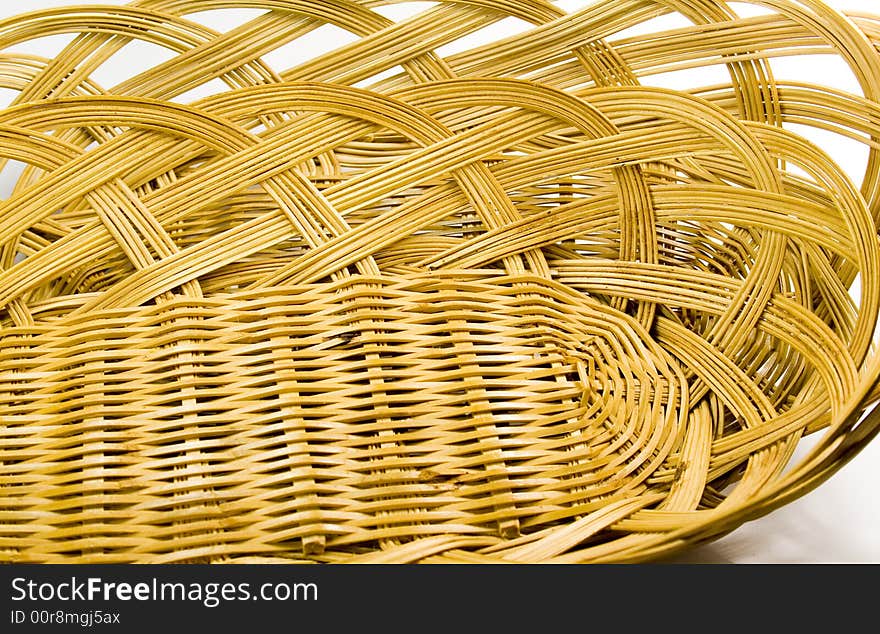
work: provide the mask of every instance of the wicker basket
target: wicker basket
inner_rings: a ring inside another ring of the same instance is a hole
[[[17,95],[0,116],[0,155],[26,165],[0,212],[0,413],[0,560],[20,562],[567,562],[647,560],[717,537],[819,485],[877,434],[878,358],[873,345],[880,303],[880,55],[880,18],[841,15],[816,0],[765,0],[764,11],[742,18],[722,0],[601,0],[567,14],[545,0],[462,0],[411,9],[375,0],[143,0],[128,6],[41,10],[0,22],[0,87]],[[771,59],[806,54],[836,54],[851,68],[864,96],[806,83],[773,79]],[[834,132],[864,143],[871,155],[860,190],[822,149],[787,129],[789,123]],[[135,40],[170,49],[172,57],[105,89],[92,77],[105,64],[130,54]],[[350,42],[286,69],[263,59],[321,39],[328,24],[348,32]],[[722,84],[677,90],[649,86],[657,74],[712,67],[726,72]],[[261,8],[225,33],[201,25],[199,11]],[[75,35],[52,60],[19,53],[27,41],[57,33]],[[792,467],[799,440],[816,431],[822,438]],[[192,101],[185,93],[215,80],[227,88]],[[487,42],[503,18],[523,32]]]

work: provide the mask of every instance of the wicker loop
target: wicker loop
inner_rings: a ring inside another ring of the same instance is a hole
[[[880,154],[880,19],[839,14],[816,0],[767,0],[768,14],[743,18],[721,0],[619,0],[596,2],[569,14],[542,0],[442,1],[406,19],[385,17],[395,6],[357,0],[143,0],[126,7],[84,7],[39,11],[0,22],[0,86],[17,96],[0,114],[0,160],[26,163],[0,216],[0,561],[72,562],[317,561],[412,562],[631,561],[654,558],[717,536],[806,492],[832,474],[880,430],[875,332],[880,308]],[[837,54],[851,67],[863,95],[775,77],[773,59],[795,53]],[[858,185],[822,149],[787,129],[791,123],[840,133],[868,147],[868,170]],[[135,39],[166,48],[174,57],[109,88],[96,83],[93,74]],[[289,68],[273,68],[264,57],[328,24],[348,31],[356,40]],[[650,86],[656,74],[718,65],[727,68],[729,83],[678,90]],[[509,16],[527,23],[524,33],[452,53],[441,52]],[[264,9],[222,34],[198,22],[200,11]],[[73,36],[53,60],[23,55],[15,47],[53,33]],[[651,32],[651,18],[678,12],[691,26]],[[799,440],[815,432],[823,436],[804,460],[788,467]],[[216,78],[228,89],[196,100],[185,95]]]

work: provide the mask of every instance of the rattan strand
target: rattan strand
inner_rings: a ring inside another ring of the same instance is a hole
[[[880,303],[880,56],[880,18],[843,15],[814,0],[764,0],[762,14],[742,18],[722,0],[601,0],[569,14],[543,0],[473,0],[427,5],[410,17],[390,20],[391,3],[368,0],[145,0],[129,5],[40,10],[0,22],[0,87],[16,96],[0,114],[0,153],[8,170],[26,164],[0,214],[0,562],[592,562],[649,560],[718,536],[809,491],[835,472],[877,433],[878,359],[873,343]],[[773,77],[773,59],[806,54],[836,55],[850,67],[862,94]],[[791,132],[789,123],[841,134],[868,147],[868,169],[857,185],[822,149]],[[101,87],[92,75],[135,40],[163,46],[171,57],[113,87]],[[273,67],[262,58],[328,24],[349,32],[354,41],[291,67]],[[726,68],[729,81],[675,91],[648,86],[662,72]],[[198,12],[239,8],[263,10],[223,34],[199,23]],[[52,60],[21,53],[21,44],[56,33],[73,37]],[[518,18],[525,31],[478,46],[466,39],[506,18]],[[194,101],[186,93],[219,79],[227,89]],[[821,436],[805,457],[790,466],[797,445],[809,433]],[[690,26],[672,28],[652,19],[678,13]]]

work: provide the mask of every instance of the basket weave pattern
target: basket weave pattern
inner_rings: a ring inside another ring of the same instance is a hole
[[[16,95],[0,116],[1,157],[26,164],[0,215],[0,560],[43,562],[179,562],[316,561],[341,562],[637,561],[717,537],[817,486],[872,439],[880,423],[872,412],[879,361],[872,345],[880,303],[880,155],[880,20],[842,15],[813,0],[767,0],[762,14],[741,18],[722,0],[603,0],[568,13],[543,0],[475,0],[435,3],[408,17],[386,18],[395,5],[365,0],[144,0],[127,6],[43,10],[0,22],[0,87]],[[773,77],[772,59],[800,53],[835,54],[850,66],[863,95]],[[787,129],[793,122],[863,141],[870,153],[864,182],[855,184],[823,150]],[[135,40],[161,46],[174,54],[111,88],[91,76]],[[274,67],[262,58],[328,24],[349,31],[351,42],[290,67]],[[657,73],[712,66],[728,71],[724,83],[673,90],[649,86]],[[199,23],[199,11],[262,9],[222,34]],[[19,53],[17,45],[62,32],[74,36],[52,60]],[[473,46],[467,38],[511,16],[528,25],[520,34]],[[804,435],[822,435],[804,461],[785,469]],[[193,101],[185,94],[213,79],[227,88]],[[676,14],[688,24],[672,28],[650,20]]]

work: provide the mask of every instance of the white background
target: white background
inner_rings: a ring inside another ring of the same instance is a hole
[[[698,548],[672,560],[684,562],[802,563],[815,562],[880,562],[880,497],[877,492],[880,481],[880,442],[879,438],[838,473],[815,491],[766,517],[747,524],[719,541]],[[838,59],[809,57],[788,58],[774,61],[773,67],[778,79],[799,79],[859,92],[851,73]],[[280,70],[351,39],[338,30],[324,29],[322,33],[277,52],[268,62]],[[830,134],[808,133],[809,137],[818,142],[860,183],[867,153],[863,147]],[[104,86],[111,86],[131,73],[149,67],[165,58],[156,58],[158,48],[134,46],[123,65],[108,63],[98,71],[103,75],[95,78]],[[83,3],[70,0],[23,0],[0,3],[0,19],[31,10]],[[207,14],[198,18],[216,30],[225,30],[255,13],[233,11]],[[49,57],[63,46],[65,38],[52,37],[14,49]],[[876,0],[826,0],[827,4],[842,10],[880,13],[880,3]],[[683,77],[644,78],[646,83],[676,87]],[[561,0],[556,3],[570,11],[594,0]],[[497,37],[517,28],[512,20],[493,29],[491,35]],[[387,7],[379,10],[389,17],[399,17],[406,7]],[[132,60],[131,54],[141,49],[141,59]],[[695,74],[690,74],[686,85],[694,86]],[[102,4],[126,4],[116,0],[108,0]],[[705,84],[716,83],[707,73]],[[1,190],[8,191],[9,183],[2,183]],[[180,100],[185,101],[200,95],[194,94]],[[669,22],[668,27],[678,26],[678,22]]]

